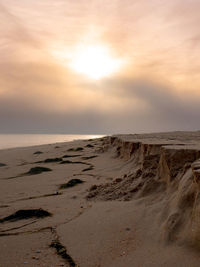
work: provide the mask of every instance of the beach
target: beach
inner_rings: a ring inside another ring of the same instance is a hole
[[[198,267],[200,260],[200,137],[200,131],[194,132],[181,132],[121,135],[106,136],[102,138],[18,148],[0,150],[0,236],[0,266],[4,267],[17,266],[45,266],[52,267],[56,266],[103,267],[150,267],[165,266]]]

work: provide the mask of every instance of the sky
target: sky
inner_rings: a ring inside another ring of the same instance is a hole
[[[0,0],[0,133],[46,133],[91,134],[134,133],[181,130],[200,130],[200,0],[75,0]]]

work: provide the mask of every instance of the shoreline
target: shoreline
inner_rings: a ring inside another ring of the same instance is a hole
[[[145,267],[168,266],[176,267],[178,261],[181,266],[199,266],[200,255],[198,250],[200,239],[199,227],[200,203],[197,197],[200,191],[199,177],[200,169],[200,132],[175,132],[167,133],[107,136],[99,139],[64,142],[58,145],[54,144],[0,150],[0,163],[6,163],[0,169],[0,186],[1,190],[0,205],[0,244],[2,251],[0,258],[0,265],[10,267],[14,264],[36,266],[125,267],[140,266]]]
[[[48,145],[60,143],[71,142],[78,140],[83,140],[99,138],[100,138],[106,135],[70,135],[62,134],[64,135],[48,134],[49,135],[43,134],[10,134],[8,135],[4,134],[0,134],[0,150],[4,149],[8,149],[25,147],[29,147],[43,145]],[[46,139],[50,139],[48,142],[43,140],[46,136]],[[3,141],[7,143],[7,145],[2,145]],[[28,140],[24,141],[25,140],[28,136]],[[63,140],[63,136],[65,139],[67,140]]]

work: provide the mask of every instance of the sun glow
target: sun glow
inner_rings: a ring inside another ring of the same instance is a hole
[[[110,75],[118,71],[122,65],[122,60],[113,57],[111,52],[107,47],[99,45],[90,45],[88,46],[80,46],[76,48],[74,54],[71,59],[70,66],[71,68],[77,72],[85,75],[89,77],[90,78],[95,79],[97,80]]]

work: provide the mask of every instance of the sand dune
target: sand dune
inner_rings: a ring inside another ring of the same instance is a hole
[[[99,139],[78,141],[67,143],[4,150],[0,150],[0,186],[1,190],[0,203],[0,266],[61,266],[104,267],[195,266],[199,266],[200,256],[200,132],[174,132],[137,135],[118,135]]]

